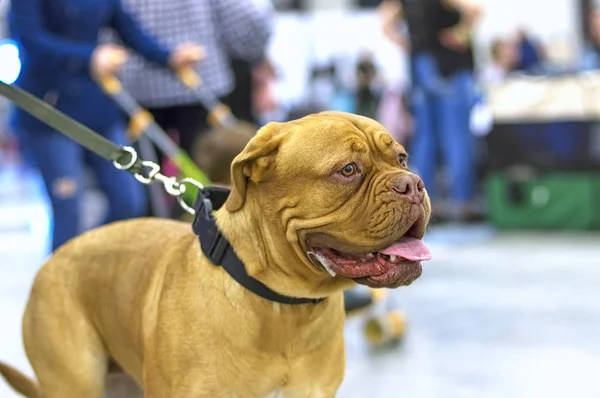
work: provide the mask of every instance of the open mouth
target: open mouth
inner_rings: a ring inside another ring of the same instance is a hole
[[[323,268],[333,277],[340,276],[355,280],[358,283],[373,287],[395,287],[409,285],[420,276],[422,271],[421,262],[431,260],[431,253],[422,240],[405,235],[398,241],[386,248],[378,251],[362,254],[348,254],[329,247],[310,245],[310,250],[307,254],[309,258],[314,264]]]

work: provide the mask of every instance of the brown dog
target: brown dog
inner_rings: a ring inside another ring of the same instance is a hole
[[[188,223],[158,219],[143,219],[112,224],[86,233],[60,248],[40,271],[34,283],[22,323],[26,352],[38,378],[37,386],[4,364],[0,370],[15,388],[30,397],[57,398],[102,398],[108,365],[114,361],[144,388],[146,398],[233,397],[266,397],[279,391],[286,397],[334,397],[344,375],[344,361],[342,291],[357,282],[373,287],[396,287],[409,284],[422,274],[420,262],[430,257],[422,241],[430,214],[429,200],[421,179],[407,170],[405,150],[391,138],[379,124],[368,118],[328,111],[288,123],[272,123],[261,129],[232,164],[232,191],[224,207],[215,213],[218,225],[243,262],[249,274],[277,292],[291,297],[326,298],[318,304],[284,305],[265,300],[240,286],[221,268],[209,263]]]

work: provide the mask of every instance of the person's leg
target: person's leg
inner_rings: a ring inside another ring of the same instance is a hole
[[[111,163],[91,152],[87,152],[87,160],[97,176],[99,186],[107,198],[109,206],[109,210],[104,223],[108,223],[116,221],[144,216],[147,211],[147,200],[144,186],[138,181],[128,172],[116,169]],[[118,145],[126,145],[124,126],[117,125],[104,134],[105,137]]]
[[[146,109],[152,114],[152,115],[157,124],[166,130],[167,129],[171,127],[165,127],[165,125],[167,125],[169,121],[169,110],[172,109],[168,107],[164,108],[152,108],[150,107]]]
[[[193,156],[192,151],[199,134],[208,131],[207,111],[199,104],[193,104],[195,105],[176,106],[164,108],[157,112],[161,117],[161,123],[158,124],[167,132],[174,131],[177,133],[179,140],[178,144],[188,155]],[[183,215],[183,211],[177,201],[172,201],[172,207],[170,211],[170,217],[174,219],[179,219]],[[170,166],[176,167],[168,162],[163,162],[163,167],[165,172],[171,169]],[[176,175],[177,173],[170,172],[169,175]]]
[[[208,112],[202,105],[194,104],[193,105],[179,106],[174,109],[172,123],[172,127],[178,131],[180,142],[180,147],[189,155],[191,154],[195,143],[199,136],[209,130],[208,116]]]
[[[415,125],[415,131],[411,146],[409,163],[409,167],[422,178],[431,199],[434,200],[437,198],[437,192],[435,178],[437,168],[436,155],[437,146],[436,143],[436,126],[433,107],[434,92],[432,90],[437,79],[437,73],[433,64],[434,61],[432,57],[425,55],[415,56],[413,63],[413,82],[412,103]]]
[[[156,122],[162,129],[168,133],[175,131],[178,137],[178,145],[190,156],[194,143],[199,135],[209,130],[208,113],[200,104],[193,104],[191,105],[185,105],[162,108],[150,108],[148,109],[154,117]]]
[[[450,184],[449,189],[451,202],[459,209],[472,204],[475,193],[475,182],[474,141],[469,126],[469,116],[473,103],[473,82],[470,73],[463,72],[456,75],[451,79],[452,89],[445,95],[440,96],[438,111],[440,122],[440,136],[441,152],[446,165]]]
[[[83,190],[83,149],[76,143],[58,132],[43,131],[45,132],[26,133],[27,150],[31,153],[42,176],[51,204],[53,215],[52,252],[79,233],[80,223],[80,200]]]
[[[179,137],[176,126],[178,106],[170,106],[172,107],[152,108],[148,109],[154,117],[157,124],[175,144],[179,146]],[[178,176],[178,169],[171,159],[156,145],[154,145],[155,150],[159,157],[161,169],[165,175],[174,176]]]
[[[239,119],[255,124],[257,123],[253,110],[253,89],[254,85],[253,74],[253,69],[250,63],[246,61],[237,59],[230,59],[230,65],[235,78],[235,85],[234,90],[223,98],[223,102],[229,107],[234,115]]]

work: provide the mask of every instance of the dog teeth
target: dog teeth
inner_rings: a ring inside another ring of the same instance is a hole
[[[335,277],[337,275],[335,271],[333,271],[327,261],[326,261],[322,263],[324,264],[323,265],[326,270],[331,276],[331,277]]]
[[[375,256],[375,254],[374,253],[370,253],[366,255],[368,256],[366,257],[371,258]]]
[[[391,262],[395,262],[397,258],[397,256],[395,255],[390,255],[389,257]]]
[[[327,258],[323,255],[321,253],[309,252],[309,258],[311,254],[313,256],[314,256],[326,271],[333,277],[337,275],[335,271],[333,271],[331,267]]]

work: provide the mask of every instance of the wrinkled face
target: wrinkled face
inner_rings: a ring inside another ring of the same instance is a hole
[[[407,152],[389,136],[381,125],[369,119],[341,113],[328,112],[305,118],[291,124],[284,124],[285,132],[279,135],[281,141],[271,158],[263,164],[272,163],[270,175],[257,185],[254,194],[260,199],[261,207],[270,214],[274,214],[277,222],[298,256],[302,257],[307,264],[334,278],[346,278],[371,287],[396,287],[412,283],[421,273],[421,262],[431,259],[429,251],[422,241],[430,215],[430,202],[421,178],[409,171]],[[246,170],[250,180],[256,171]]]

